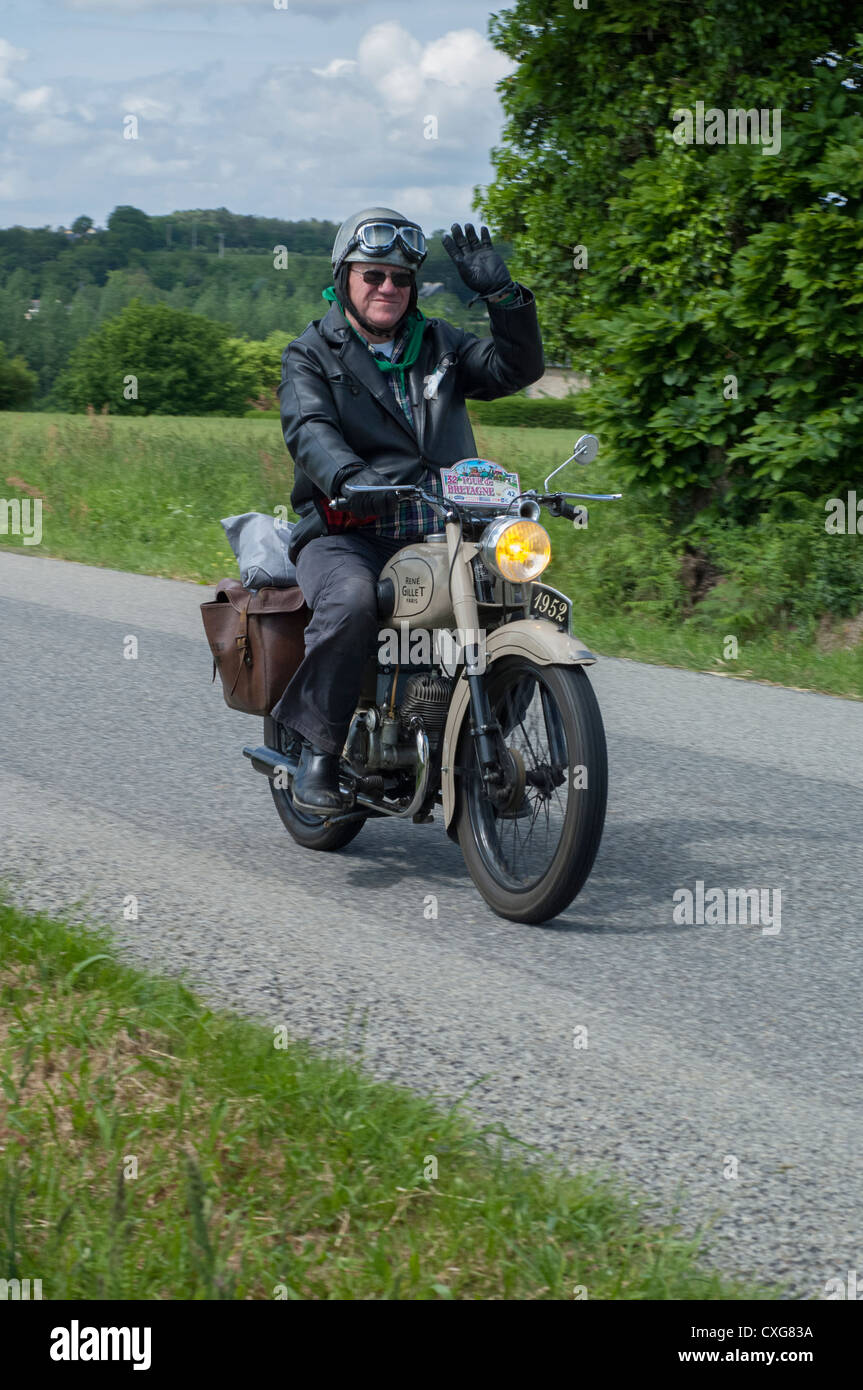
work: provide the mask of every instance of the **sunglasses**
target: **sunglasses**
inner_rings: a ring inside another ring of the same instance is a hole
[[[359,274],[366,284],[377,287],[382,286],[389,277],[394,288],[401,289],[407,288],[412,285],[414,278],[413,273],[409,271],[400,271],[386,272],[382,270],[373,268],[358,271]],[[356,271],[357,267],[351,267]]]

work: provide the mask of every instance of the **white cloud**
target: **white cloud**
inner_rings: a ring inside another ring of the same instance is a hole
[[[166,120],[172,113],[172,108],[170,104],[139,93],[125,94],[120,101],[124,112],[134,114],[140,117],[160,121]]]
[[[32,199],[28,170],[39,167],[41,194],[24,220],[39,222],[48,208],[54,222],[66,222],[83,210],[101,220],[117,203],[136,202],[155,214],[178,207],[226,205],[236,210],[296,218],[316,216],[341,220],[352,208],[378,203],[397,207],[434,225],[470,216],[471,188],[489,177],[488,150],[500,137],[500,106],[494,84],[512,67],[476,29],[460,28],[422,43],[408,30],[408,19],[374,24],[320,67],[289,47],[290,61],[266,62],[227,83],[223,63],[210,61],[195,68],[182,68],[173,49],[174,69],[131,80],[107,68],[99,82],[51,76],[51,86],[24,85],[6,76],[27,54],[0,40],[0,81],[10,82],[6,157],[0,166],[5,188]],[[123,139],[123,115],[139,115],[139,139]],[[46,159],[48,148],[78,143],[74,158]],[[4,204],[0,222],[23,219]],[[436,117],[436,139],[427,139],[429,115]]]
[[[161,159],[136,147],[128,155],[123,156],[123,173],[133,177],[161,178],[187,174],[194,169],[194,162],[190,159]]]
[[[493,91],[498,80],[513,70],[513,64],[493,48],[487,39],[474,29],[453,31],[423,46],[397,22],[388,21],[372,27],[363,37],[358,48],[357,78],[375,88],[384,99],[385,107],[394,115],[402,115],[411,110],[437,115],[439,122],[448,114],[471,109],[480,120],[492,105],[497,112],[497,99]]]
[[[9,76],[16,62],[24,61],[29,56],[26,50],[17,49],[6,40],[0,37],[0,100],[14,100],[18,90],[18,84]]]
[[[29,143],[44,147],[61,147],[79,144],[86,139],[85,133],[78,124],[59,118],[53,117],[38,122],[29,128]]]
[[[110,12],[120,14],[162,9],[182,10],[205,9],[216,8],[220,6],[238,8],[242,4],[242,0],[63,0],[65,8],[73,11]]]
[[[17,49],[4,38],[0,38],[0,67],[15,61],[24,60],[29,56],[27,51],[22,49]]]
[[[357,66],[356,60],[352,60],[336,58],[331,61],[325,68],[312,68],[311,70],[314,75],[322,77],[338,77],[354,70]]]
[[[240,10],[251,7],[255,0],[62,0],[67,10],[83,12],[109,12],[117,14],[134,14],[146,11],[170,10],[175,11],[196,11],[231,8]],[[286,9],[326,18],[340,11],[357,12],[371,0],[287,0]]]
[[[49,104],[52,92],[51,87],[43,86],[22,92],[14,97],[14,103],[18,110],[27,113],[39,112]]]
[[[454,221],[463,221],[470,213],[473,184],[459,184],[439,185],[432,189],[424,185],[408,185],[392,190],[393,206],[424,224],[426,232],[430,233],[439,220],[446,228]],[[449,210],[449,216],[441,217],[439,210],[443,207]]]
[[[450,87],[482,88],[494,84],[513,70],[513,64],[474,29],[465,29],[451,32],[428,44],[423,53],[419,67],[423,77],[439,81]]]
[[[417,65],[422,54],[422,45],[396,21],[388,21],[373,26],[361,39],[358,49],[358,69],[363,79],[376,83],[384,79],[395,67],[405,65]]]

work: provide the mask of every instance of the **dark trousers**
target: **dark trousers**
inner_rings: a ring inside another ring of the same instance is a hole
[[[381,569],[389,558],[409,542],[373,535],[349,532],[312,539],[302,548],[296,561],[297,579],[313,615],[305,631],[305,656],[277,705],[271,711],[272,716],[327,752],[341,753],[361,689],[366,663],[376,649],[379,627],[387,625],[378,620],[376,586]]]

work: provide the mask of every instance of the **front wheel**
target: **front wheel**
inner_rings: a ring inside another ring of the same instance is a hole
[[[459,745],[459,780],[458,839],[471,877],[489,906],[503,918],[529,924],[545,922],[563,911],[580,891],[592,868],[602,835],[607,797],[607,750],[601,714],[592,688],[583,667],[541,666],[521,657],[502,657],[492,664],[486,678],[492,716],[499,723],[517,775],[511,805],[493,806],[482,779],[473,738],[466,718]]]
[[[270,778],[269,785],[277,811],[284,826],[295,841],[302,847],[320,851],[337,851],[348,845],[359,833],[367,818],[363,816],[326,828],[323,818],[300,810],[295,806],[289,789],[275,786],[274,781]],[[266,746],[287,754],[282,729],[268,716],[264,723],[264,741]]]

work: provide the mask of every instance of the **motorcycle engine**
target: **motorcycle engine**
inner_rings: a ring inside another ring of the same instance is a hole
[[[380,703],[368,706],[355,713],[346,741],[345,756],[355,770],[366,775],[379,771],[394,771],[400,768],[414,769],[416,757],[416,742],[409,722],[417,715],[421,720],[431,748],[436,748],[443,734],[452,687],[452,679],[424,670],[402,677],[395,714],[391,716],[386,695],[387,675]]]
[[[444,730],[453,680],[444,676],[437,676],[427,673],[419,673],[407,679],[399,713],[403,733],[408,733],[410,717],[420,715],[431,745],[436,744]]]

